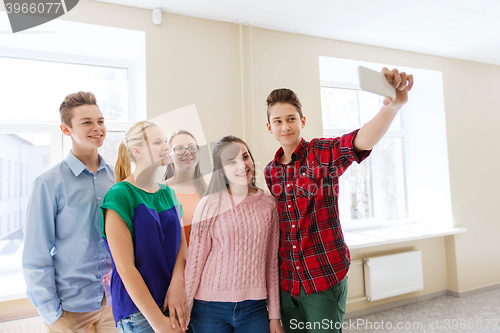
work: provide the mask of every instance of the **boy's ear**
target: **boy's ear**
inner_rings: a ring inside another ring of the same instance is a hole
[[[271,126],[269,123],[266,123],[267,128],[269,132],[269,133],[273,134]]]
[[[305,126],[306,122],[306,118],[304,115],[301,120],[301,124],[302,130]]]
[[[61,124],[60,127],[62,133],[67,136],[71,136],[71,133],[69,129],[69,128],[70,127],[65,124]]]

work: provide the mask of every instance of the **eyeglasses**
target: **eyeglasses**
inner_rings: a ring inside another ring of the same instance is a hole
[[[184,147],[180,146],[172,149],[177,155],[181,156],[185,154],[187,150],[190,154],[195,154],[199,149],[199,145],[190,145],[192,146]]]

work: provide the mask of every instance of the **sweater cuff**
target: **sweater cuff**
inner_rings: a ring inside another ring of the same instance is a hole
[[[281,319],[280,311],[280,307],[278,306],[269,306],[268,304],[268,315],[270,320],[273,319]]]

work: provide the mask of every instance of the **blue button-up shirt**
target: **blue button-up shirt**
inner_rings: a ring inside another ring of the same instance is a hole
[[[104,295],[109,306],[111,302],[109,288],[111,272],[111,259],[101,236],[100,225],[100,206],[108,189],[114,184],[114,172],[99,155],[100,164],[95,174],[89,171],[87,167],[70,152],[66,159],[38,177],[34,182],[27,209],[25,232],[25,239],[22,263],[27,295],[45,321],[49,324],[56,321],[61,315],[63,310],[71,312],[89,312],[99,310]]]

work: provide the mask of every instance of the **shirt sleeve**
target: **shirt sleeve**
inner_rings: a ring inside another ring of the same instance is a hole
[[[121,183],[117,183],[107,192],[104,198],[103,203],[100,207],[101,211],[101,234],[103,238],[107,239],[105,233],[105,218],[106,210],[109,209],[114,210],[124,221],[127,225],[133,237],[133,217],[135,208],[133,203],[132,194],[128,192],[125,188],[119,185]]]
[[[202,275],[206,261],[211,249],[211,237],[209,227],[208,229],[209,220],[202,220],[202,213],[205,209],[205,204],[207,201],[207,197],[203,197],[198,204],[193,217],[191,229],[190,244],[187,257],[185,271],[185,288],[188,305],[188,310],[190,314],[194,303],[194,298],[200,284]]]
[[[269,319],[280,319],[279,283],[278,258],[279,245],[280,241],[279,217],[275,202],[271,214],[270,242],[268,245],[266,269],[266,284],[268,296],[268,303]]]
[[[61,300],[59,299],[55,281],[55,270],[52,257],[58,252],[55,246],[55,221],[57,213],[57,193],[47,181],[39,177],[34,182],[28,203],[25,230],[25,237],[22,261],[23,273],[26,284],[26,293],[28,297],[42,317],[48,324],[55,322],[62,314]]]
[[[166,187],[168,188],[173,199],[179,219],[180,220],[183,216],[183,208],[178,199],[175,192],[171,187]]]
[[[330,173],[335,173],[337,177],[342,175],[353,162],[360,163],[370,155],[371,150],[367,150],[356,153],[354,146],[354,139],[359,130],[359,129],[335,138],[319,139],[315,139],[313,147],[314,147],[320,161],[323,165],[327,164]]]

